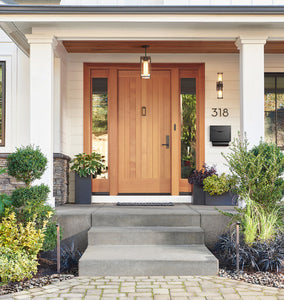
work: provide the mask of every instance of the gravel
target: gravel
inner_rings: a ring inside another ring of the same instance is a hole
[[[50,284],[74,278],[74,275],[64,275],[54,274],[52,275],[47,275],[40,277],[35,277],[29,280],[26,280],[22,282],[12,282],[8,284],[1,286],[0,284],[0,295],[4,295],[30,289],[32,288],[36,288],[44,286]]]
[[[280,288],[284,288],[284,275],[283,273],[279,273],[261,272],[249,273],[242,271],[237,272],[235,271],[227,270],[223,269],[219,269],[219,276],[222,277],[245,282],[264,286]]]

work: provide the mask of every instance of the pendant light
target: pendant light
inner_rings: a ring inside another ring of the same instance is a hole
[[[144,45],[142,46],[145,50],[145,56],[141,56],[140,58],[141,72],[141,78],[144,79],[150,79],[151,77],[151,57],[149,56],[147,56],[147,48],[150,46],[148,45]]]

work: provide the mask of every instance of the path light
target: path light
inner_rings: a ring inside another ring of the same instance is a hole
[[[217,99],[223,99],[223,73],[217,73],[217,81],[216,85],[217,95]]]
[[[148,45],[144,45],[142,46],[145,50],[145,56],[141,56],[140,58],[141,70],[141,78],[144,79],[150,79],[151,77],[151,57],[149,56],[147,56],[147,48],[150,46]]]

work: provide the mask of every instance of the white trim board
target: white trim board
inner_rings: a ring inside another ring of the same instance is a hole
[[[173,196],[169,195],[121,195],[117,196],[99,195],[93,195],[92,198],[92,203],[119,203],[117,202],[125,203],[165,203],[169,202],[176,203],[192,203],[192,196],[188,195]]]

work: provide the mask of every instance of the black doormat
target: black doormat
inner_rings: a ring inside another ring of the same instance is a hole
[[[173,206],[175,205],[171,202],[163,203],[155,203],[151,202],[139,203],[122,202],[118,202],[117,205],[118,206]]]

